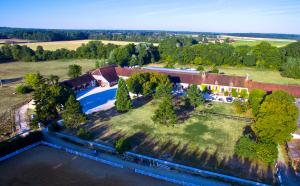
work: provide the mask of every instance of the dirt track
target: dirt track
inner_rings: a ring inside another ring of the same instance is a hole
[[[137,185],[153,185],[157,186],[162,185],[171,185],[173,184],[133,173],[125,169],[116,168],[70,154],[58,150],[43,146],[39,146],[10,159],[0,163],[0,185],[7,185],[11,186],[24,185],[41,185],[45,186],[49,185],[82,185],[84,186],[89,185],[122,186],[128,185],[132,186]]]

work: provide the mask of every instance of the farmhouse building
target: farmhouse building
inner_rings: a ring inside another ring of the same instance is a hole
[[[117,74],[114,66],[109,66],[105,67],[99,68],[91,72],[91,74],[93,77],[97,82],[99,86],[104,87],[110,87],[116,85],[118,82],[118,76]]]
[[[87,73],[78,77],[62,82],[62,84],[73,89],[74,90],[79,90],[91,87],[99,86],[104,87],[110,87],[116,85],[118,82],[118,76],[117,74],[114,66],[106,66],[108,67],[99,68],[93,71]]]

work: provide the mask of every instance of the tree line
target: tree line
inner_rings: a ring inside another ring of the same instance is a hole
[[[79,47],[75,50],[59,49],[54,51],[44,50],[42,46],[38,46],[35,51],[26,46],[14,45],[3,45],[0,50],[0,62],[11,61],[41,61],[61,59],[86,58],[89,59],[101,59],[101,64],[115,64],[121,66],[139,66],[160,61],[166,61],[168,67],[172,67],[175,63],[183,65],[191,64],[196,66],[200,69],[203,69],[203,66],[212,66],[216,67],[222,65],[255,67],[261,69],[270,69],[279,70],[282,76],[294,78],[300,78],[300,42],[292,43],[282,48],[278,48],[273,46],[267,42],[262,42],[255,46],[239,46],[235,47],[227,43],[207,43],[203,40],[200,44],[199,41],[190,37],[169,37],[160,42],[159,47],[146,43],[141,43],[136,45],[132,44],[121,46],[110,44],[105,45],[99,41],[92,41]]]

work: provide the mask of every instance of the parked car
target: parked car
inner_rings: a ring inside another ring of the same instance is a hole
[[[232,102],[233,100],[233,98],[231,97],[226,97],[226,101],[228,102]]]

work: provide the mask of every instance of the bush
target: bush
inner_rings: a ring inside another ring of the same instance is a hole
[[[219,73],[219,70],[215,65],[211,71],[211,73]]]
[[[80,128],[77,132],[76,134],[77,136],[78,137],[85,140],[91,140],[92,138],[92,134],[89,132],[85,130],[87,129],[83,128]]]
[[[236,89],[237,88],[233,88],[231,92],[232,97],[238,97],[238,93]]]
[[[115,142],[115,147],[117,152],[121,154],[125,152],[126,151],[130,150],[131,146],[128,140],[123,138],[120,139]]]
[[[57,132],[61,130],[62,129],[61,126],[60,126],[55,122],[54,122],[50,124],[49,125],[48,127],[49,131],[53,132]]]
[[[272,143],[257,143],[247,137],[243,136],[244,137],[241,137],[235,147],[235,154],[237,154],[239,156],[247,158],[260,160],[264,162],[269,164],[273,164],[277,158],[278,156],[278,150],[276,144]]]
[[[16,88],[16,92],[19,94],[26,94],[32,91],[31,87],[26,85],[18,85]]]
[[[203,66],[201,66],[201,65],[197,67],[197,71],[204,71],[205,70]]]
[[[237,154],[239,156],[247,158],[254,159],[256,158],[256,143],[247,137],[243,136],[243,138],[242,136],[236,145],[235,148],[235,154]]]
[[[18,136],[1,142],[0,145],[0,157],[4,156],[15,151],[25,147],[34,143],[42,140],[42,133],[39,131],[34,131],[36,132],[31,132],[27,135],[24,137]]]
[[[248,98],[249,96],[248,91],[246,89],[242,89],[240,92],[239,96],[242,98]]]

